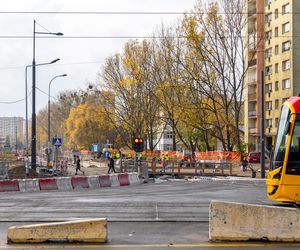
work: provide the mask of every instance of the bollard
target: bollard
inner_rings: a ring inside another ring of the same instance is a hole
[[[174,166],[175,164],[173,160],[171,164],[172,164],[172,179],[176,178],[175,177],[174,170]]]

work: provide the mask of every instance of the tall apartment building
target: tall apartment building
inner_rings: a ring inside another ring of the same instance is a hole
[[[16,139],[18,140],[18,144],[21,142],[23,142],[24,128],[24,118],[20,117],[0,117],[0,137],[5,138],[9,137],[11,147],[15,147],[16,143]]]
[[[264,69],[264,0],[247,0],[247,23],[245,31],[247,37],[246,57],[245,59],[247,63],[247,73],[245,79],[244,99],[245,115],[244,113],[245,121],[244,123],[245,127],[245,142],[254,146],[248,148],[250,150],[256,150],[256,145],[259,145],[260,127],[260,119],[261,107],[260,102],[261,98],[260,91],[260,79],[261,73]]]
[[[248,150],[258,150],[260,131],[260,112],[261,108],[260,99],[260,77],[261,71],[264,71],[265,103],[265,124],[266,146],[269,147],[273,144],[277,131],[278,120],[280,115],[281,106],[285,100],[291,96],[300,94],[300,36],[300,15],[295,13],[299,13],[300,9],[300,0],[251,0],[247,1],[248,11],[248,37],[249,44],[247,52],[249,67],[245,84],[245,119],[247,126],[245,142],[256,145]],[[254,31],[257,38],[255,48],[252,53],[251,46],[252,32],[251,25],[255,26]],[[256,65],[252,67],[250,57],[255,53]],[[264,39],[260,39],[262,43],[258,40],[260,35],[264,35]]]

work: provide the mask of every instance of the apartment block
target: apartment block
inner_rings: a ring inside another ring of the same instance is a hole
[[[0,117],[0,136],[3,140],[2,141],[6,142],[6,138],[9,138],[10,144],[13,147],[15,147],[16,143],[17,140],[19,144],[23,142],[24,128],[24,118],[20,117]]]
[[[298,40],[300,33],[300,15],[294,13],[299,13],[300,9],[300,0],[262,0],[252,1],[247,1],[248,15],[248,49],[247,51],[248,61],[253,52],[260,62],[256,61],[256,67],[250,64],[245,83],[245,104],[245,125],[247,122],[247,128],[245,141],[254,145],[248,150],[259,150],[259,143],[260,129],[259,125],[261,105],[260,100],[260,77],[261,71],[264,71],[265,107],[265,125],[266,145],[269,149],[274,142],[277,131],[278,120],[280,115],[281,106],[285,100],[291,96],[300,94],[300,44]],[[256,39],[255,53],[251,49],[251,37],[252,33],[250,28],[253,23],[257,26],[254,30],[259,38],[259,35],[263,31],[264,38],[262,43]],[[251,83],[255,74],[257,77],[255,80],[256,84]],[[251,14],[255,8],[255,14]],[[258,16],[263,17],[262,21]]]
[[[259,144],[260,132],[260,121],[261,107],[260,103],[261,97],[260,92],[261,84],[260,78],[264,68],[264,4],[263,0],[247,0],[247,24],[245,30],[246,38],[246,63],[247,71],[245,79],[244,98],[244,104],[245,112],[244,116],[245,120],[244,122],[245,128],[245,141],[249,146],[248,150],[259,150],[256,148]]]

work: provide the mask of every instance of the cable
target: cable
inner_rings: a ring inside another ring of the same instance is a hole
[[[48,93],[47,93],[39,88],[37,86],[36,88],[37,90],[44,94],[48,96]],[[56,100],[60,100],[59,99],[55,97],[50,95],[50,97]]]
[[[77,65],[94,64],[102,63],[105,61],[92,61],[88,62],[88,61],[86,62],[74,62],[58,64],[48,65],[48,66],[52,67],[73,65]],[[21,69],[22,67],[22,69],[26,66],[12,66],[10,67],[0,67],[0,71],[3,70],[8,70]]]
[[[21,102],[23,102],[26,98],[26,97],[15,101],[0,101],[0,104],[15,104]],[[28,99],[31,94],[31,91],[30,91],[27,97],[28,97]]]
[[[135,11],[0,11],[0,14],[48,14],[46,15],[52,14],[73,15],[180,15],[184,14],[197,15],[201,15],[207,14],[211,13],[206,11],[200,12],[179,12],[173,11],[175,12],[169,11]],[[229,14],[233,15],[240,14],[248,15],[255,14],[259,15],[259,14],[263,15],[268,14],[275,14],[275,12],[255,12],[249,11],[247,12],[219,12],[216,14]],[[300,12],[296,11],[292,12],[278,12],[278,14],[285,14],[283,15],[291,14],[295,15],[296,14],[300,14]]]
[[[171,38],[176,39],[174,38],[182,39],[186,39],[189,37],[187,36],[104,36],[101,35],[97,36],[63,36],[59,37],[53,36],[36,36],[36,38],[43,39],[158,39]],[[0,35],[0,39],[32,39],[32,36],[22,35]],[[300,35],[292,35],[288,36],[287,34],[286,36],[280,35],[282,36],[278,36],[271,38],[295,38],[300,37]],[[238,38],[246,38],[249,36],[235,36]],[[229,36],[222,36],[225,38],[233,38],[235,37]]]

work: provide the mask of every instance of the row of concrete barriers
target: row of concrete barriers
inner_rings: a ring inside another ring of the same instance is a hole
[[[0,192],[32,192],[54,190],[69,190],[87,188],[100,188],[118,186],[126,186],[140,183],[138,173],[135,172],[131,173],[122,173],[106,175],[84,176],[61,177],[30,179],[3,180],[0,181]]]

